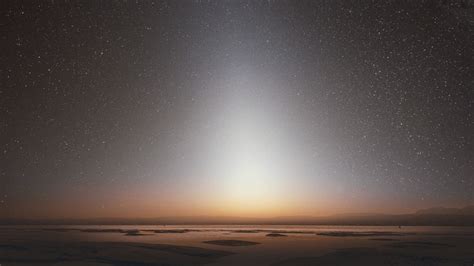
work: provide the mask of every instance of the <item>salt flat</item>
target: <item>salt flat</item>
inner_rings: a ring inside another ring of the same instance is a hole
[[[2,266],[15,265],[244,265],[417,265],[472,265],[474,261],[474,227],[405,227],[401,228],[385,226],[374,227],[362,226],[16,226],[0,227],[0,262]],[[286,237],[271,237],[276,234]]]

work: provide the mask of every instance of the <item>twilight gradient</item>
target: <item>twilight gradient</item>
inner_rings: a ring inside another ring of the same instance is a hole
[[[438,205],[461,206],[474,203],[473,134],[473,38],[472,7],[448,6],[432,1],[272,1],[149,1],[130,2],[75,1],[66,3],[44,2],[30,4],[15,3],[7,5],[6,22],[3,26],[0,101],[0,216],[5,217],[142,217],[212,215],[246,216],[319,215],[343,212],[374,212],[397,213]]]

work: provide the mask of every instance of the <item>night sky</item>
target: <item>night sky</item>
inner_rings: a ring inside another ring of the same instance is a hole
[[[474,108],[474,8],[465,1],[318,1],[55,1],[23,3],[2,3],[0,91],[0,217],[148,217],[194,215],[266,216],[291,215],[322,215],[343,212],[374,212],[397,213],[435,206],[459,207],[474,203]]]

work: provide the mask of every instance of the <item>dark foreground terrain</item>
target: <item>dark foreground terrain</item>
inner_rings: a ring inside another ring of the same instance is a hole
[[[273,227],[261,226],[257,227],[243,226],[224,227],[208,226],[189,226],[185,227],[161,226],[6,226],[0,228],[0,262],[1,266],[18,265],[467,265],[472,266],[474,262],[474,227],[371,227],[285,226]]]

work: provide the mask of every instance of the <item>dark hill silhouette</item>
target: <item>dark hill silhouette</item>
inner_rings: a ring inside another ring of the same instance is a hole
[[[463,208],[454,208],[436,207],[427,209],[419,210],[415,214],[422,215],[474,215],[474,205],[470,205]]]

